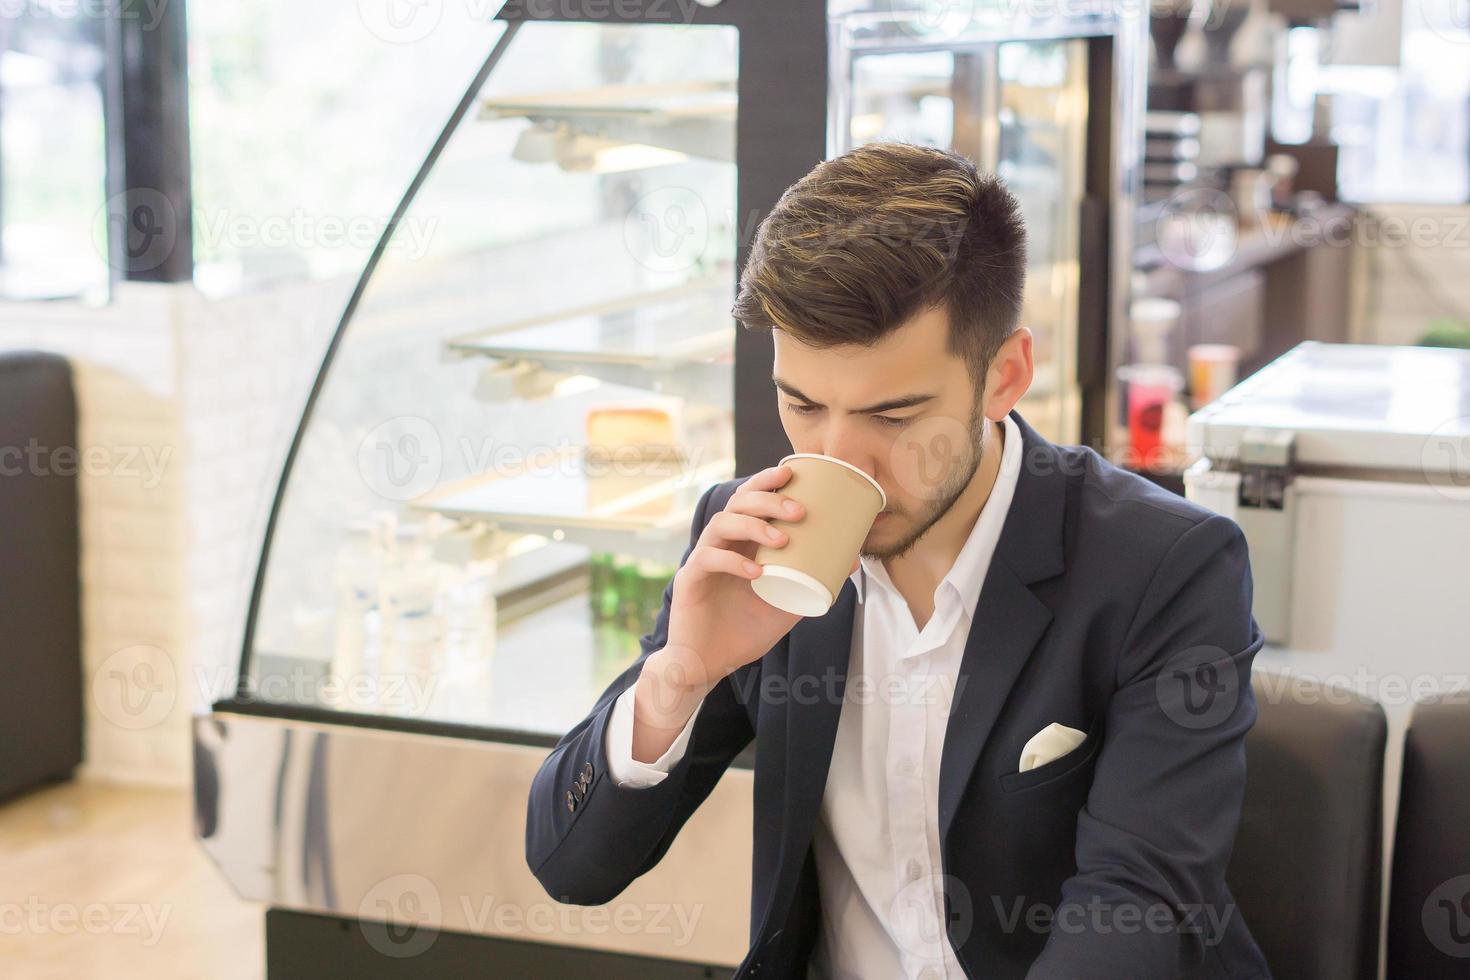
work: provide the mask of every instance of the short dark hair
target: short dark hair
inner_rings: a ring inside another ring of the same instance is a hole
[[[956,153],[898,142],[870,143],[821,164],[788,189],[760,226],[731,312],[749,330],[780,328],[810,346],[871,345],[914,316],[944,302],[951,318],[949,352],[966,360],[978,390],[999,346],[1016,329],[1022,308],[1026,261],[1025,230],[1018,203],[997,176],[980,173],[970,161]]]

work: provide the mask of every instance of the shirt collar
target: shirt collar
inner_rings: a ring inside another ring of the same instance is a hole
[[[1018,481],[1022,456],[1022,435],[1014,419],[1009,414],[1002,420],[1003,432],[1002,457],[994,486],[961,551],[936,592],[936,597],[948,586],[957,592],[968,616],[973,617],[982,585],[1000,536]],[[848,577],[856,586],[858,602],[865,602],[868,577],[874,578],[889,589],[893,588],[881,561],[863,556],[860,560],[860,567]]]

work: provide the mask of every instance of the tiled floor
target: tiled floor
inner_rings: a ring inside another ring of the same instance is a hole
[[[0,975],[9,980],[144,978],[151,980],[255,980],[264,976],[263,906],[239,900],[193,839],[191,805],[188,791],[126,788],[74,783],[51,787],[0,806]]]

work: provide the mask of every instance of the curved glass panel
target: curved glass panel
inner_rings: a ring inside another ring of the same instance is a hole
[[[278,509],[255,616],[246,697],[557,736],[582,717],[609,681],[634,660],[688,539],[692,508],[708,485],[734,475],[732,398],[737,31],[719,26],[527,23],[518,30],[403,215],[342,334],[305,428]]]

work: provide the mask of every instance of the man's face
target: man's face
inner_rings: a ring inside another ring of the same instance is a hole
[[[774,330],[774,376],[781,422],[795,452],[826,454],[849,462],[875,478],[887,495],[887,508],[874,524],[861,550],[866,557],[885,559],[902,556],[947,512],[970,482],[982,459],[983,417],[980,398],[964,360],[948,352],[949,316],[942,305],[917,315],[871,347],[809,347],[781,329]]]

